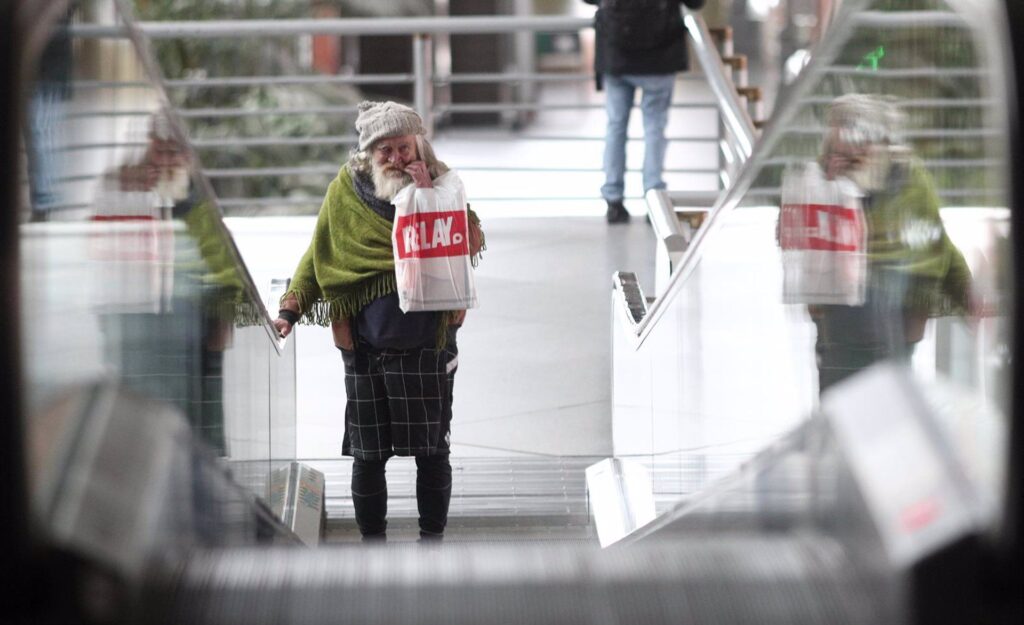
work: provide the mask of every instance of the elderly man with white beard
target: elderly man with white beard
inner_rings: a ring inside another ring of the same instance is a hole
[[[359,135],[358,147],[328,188],[310,246],[297,267],[274,324],[283,337],[300,321],[322,325],[330,323],[336,347],[342,352],[347,399],[342,453],[353,457],[352,495],[356,521],[364,541],[386,540],[387,492],[385,465],[390,456],[415,456],[417,467],[417,499],[421,542],[436,542],[443,537],[451,494],[450,431],[454,377],[457,369],[456,333],[465,318],[465,311],[403,313],[399,307],[391,238],[396,209],[391,201],[403,187],[432,188],[433,180],[449,170],[435,155],[426,138],[421,118],[412,108],[393,102],[362,102],[355,125]],[[475,256],[483,245],[478,218],[469,211],[470,253]]]

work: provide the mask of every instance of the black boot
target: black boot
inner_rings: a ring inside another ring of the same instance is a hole
[[[610,224],[628,223],[630,219],[630,216],[623,203],[620,199],[619,201],[607,201],[606,221]]]

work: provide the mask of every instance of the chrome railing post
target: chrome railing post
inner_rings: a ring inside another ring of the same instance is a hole
[[[428,136],[432,136],[434,123],[432,90],[433,86],[433,68],[431,50],[431,39],[429,34],[423,33],[415,33],[413,39],[414,107],[423,120]]]
[[[516,32],[514,36],[515,62],[517,73],[530,74],[536,72],[536,55],[535,44],[536,32],[521,30]],[[517,104],[524,105],[532,104],[535,100],[536,84],[531,81],[521,81],[514,91]],[[533,9],[532,0],[515,0],[515,15],[520,16],[530,15]],[[527,123],[531,115],[528,111],[524,110],[516,113],[516,125],[523,126]]]

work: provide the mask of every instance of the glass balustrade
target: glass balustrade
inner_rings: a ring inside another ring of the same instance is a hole
[[[123,26],[126,20],[113,0],[76,2],[53,23],[42,18],[33,38],[43,50],[31,77],[24,130],[26,210],[21,219],[21,313],[29,436],[41,449],[58,449],[62,439],[77,436],[74,419],[57,417],[66,398],[84,385],[103,383],[174,406],[199,439],[230,466],[236,479],[263,498],[273,464],[295,459],[295,377],[293,345],[280,342],[218,209],[187,138],[167,103],[145,42],[135,32],[128,38],[76,39],[69,34],[69,26],[81,24]],[[59,453],[35,455],[31,473],[36,479],[51,472]]]
[[[616,339],[615,454],[647,457],[661,471],[663,491],[672,480],[671,458],[707,454],[733,458],[732,468],[816,412],[821,395],[879,361],[896,361],[909,367],[947,427],[950,439],[992,494],[1001,492],[1000,470],[1006,462],[1003,435],[1009,408],[1011,297],[1007,54],[1003,3],[932,0],[848,0],[828,37],[798,81],[789,88],[735,187],[719,204],[681,262],[667,290],[630,337]]]

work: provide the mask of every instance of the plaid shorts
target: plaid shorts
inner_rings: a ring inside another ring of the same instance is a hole
[[[409,350],[377,349],[359,345],[355,351],[341,350],[345,368],[345,383],[347,398],[342,453],[364,460],[379,460],[393,456],[429,456],[449,452],[454,377],[457,369],[457,347],[451,339],[444,349],[413,349]]]

